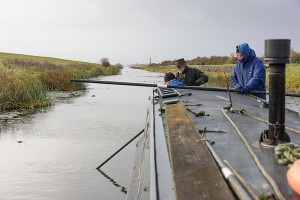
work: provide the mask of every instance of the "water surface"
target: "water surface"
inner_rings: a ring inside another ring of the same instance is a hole
[[[26,116],[16,117],[16,121],[2,120],[0,132],[0,199],[11,200],[9,199],[61,200],[70,199],[74,200],[97,199],[125,199],[135,150],[135,141],[102,167],[102,173],[95,169],[99,165],[124,144],[144,128],[146,116],[146,110],[149,104],[148,97],[152,95],[152,88],[145,87],[127,86],[88,84],[88,90],[79,97],[64,99],[49,108],[43,109],[36,113],[32,113]],[[125,68],[121,75],[102,77],[98,79],[104,80],[152,83],[162,83],[163,79],[161,74]]]
[[[16,115],[14,112],[6,113],[7,119],[2,116],[0,130],[0,199],[11,200],[26,200],[30,199],[39,200],[63,200],[70,199],[74,200],[99,199],[125,199],[135,150],[135,141],[128,146],[102,167],[102,173],[95,169],[97,167],[124,144],[143,129],[146,117],[146,110],[149,104],[148,97],[152,95],[152,88],[144,87],[91,84],[87,84],[88,88],[81,96],[73,98],[63,98],[54,106],[36,111]],[[126,82],[163,83],[163,74],[125,68],[121,75],[102,77],[98,79],[104,80]],[[287,98],[287,107],[300,111],[300,98]]]

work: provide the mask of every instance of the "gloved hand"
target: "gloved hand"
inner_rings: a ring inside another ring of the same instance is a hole
[[[249,94],[250,90],[250,88],[246,87],[242,88],[239,90],[239,93],[244,94]]]

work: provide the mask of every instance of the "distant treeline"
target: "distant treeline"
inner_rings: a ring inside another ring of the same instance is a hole
[[[230,57],[226,56],[220,56],[202,57],[198,57],[187,61],[189,65],[217,65],[230,64],[234,64],[236,61],[236,59],[233,53]],[[168,61],[164,61],[157,65],[174,65],[175,65],[176,61],[177,60],[166,60]],[[151,65],[156,65],[156,64],[151,63],[153,64]]]
[[[230,56],[220,56],[202,57],[197,57],[193,59],[189,60],[187,60],[187,63],[190,65],[216,65],[235,64],[236,62],[236,58],[235,54],[231,54]],[[300,63],[300,53],[293,49],[291,49],[291,63],[297,64]],[[165,60],[167,61],[163,61],[160,63],[151,63],[152,66],[164,66],[175,65],[176,61],[177,60]],[[264,59],[264,55],[260,58],[263,60]]]

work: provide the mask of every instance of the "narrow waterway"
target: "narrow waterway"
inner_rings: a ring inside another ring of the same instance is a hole
[[[16,121],[1,120],[0,139],[0,199],[11,200],[21,199],[48,200],[63,200],[70,199],[74,200],[99,199],[125,199],[135,150],[135,141],[118,154],[101,168],[102,173],[94,169],[129,140],[144,128],[146,116],[146,110],[149,104],[148,97],[152,95],[152,88],[144,87],[89,84],[86,92],[78,97],[64,99],[49,108],[21,117],[16,117]],[[153,83],[162,83],[163,79],[161,74],[128,68],[124,68],[121,75],[101,77],[101,80]]]
[[[51,107],[42,109],[37,112],[27,113],[17,115],[13,112],[2,115],[0,126],[0,199],[7,200],[64,200],[125,199],[135,150],[135,141],[123,150],[101,168],[101,173],[95,169],[99,165],[129,140],[144,128],[146,116],[146,110],[149,104],[148,97],[152,95],[152,88],[144,87],[91,84],[87,84],[88,88],[80,97],[63,98]],[[157,83],[162,83],[163,79],[162,74],[128,68],[124,68],[121,75],[101,77],[101,80],[128,82]],[[300,98],[287,98],[287,107],[300,111]]]

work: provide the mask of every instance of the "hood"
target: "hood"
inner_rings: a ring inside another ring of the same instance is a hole
[[[237,46],[237,52],[240,52],[243,56],[244,57],[243,62],[247,62],[248,61],[252,59],[250,58],[256,57],[255,51],[251,49],[250,48],[248,44],[246,43],[244,43]]]
[[[243,56],[245,59],[250,55],[250,48],[248,44],[247,43],[243,43],[243,44],[238,45],[237,50],[237,52],[240,52]]]

